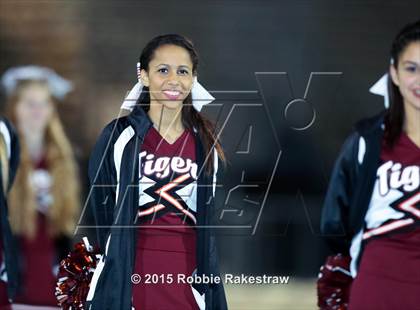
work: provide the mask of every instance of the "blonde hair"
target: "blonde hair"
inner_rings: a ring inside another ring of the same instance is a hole
[[[53,199],[52,204],[49,206],[47,215],[49,224],[48,229],[51,236],[65,235],[69,237],[73,235],[80,206],[80,192],[78,178],[77,167],[71,145],[65,133],[56,109],[53,106],[53,113],[47,125],[45,133],[45,149],[47,168],[52,178],[51,192]],[[9,201],[9,209],[10,223],[13,231],[19,235],[24,235],[30,238],[34,237],[36,225],[36,215],[37,205],[35,194],[30,183],[30,176],[34,169],[33,163],[31,159],[23,138],[18,126],[18,133],[21,143],[21,160],[18,168],[14,185],[10,192]],[[36,81],[26,81],[19,84],[13,96],[11,96],[8,103],[8,107],[11,119],[15,122],[15,105],[19,98],[21,92],[26,86],[42,82]],[[54,106],[54,102],[50,103]]]

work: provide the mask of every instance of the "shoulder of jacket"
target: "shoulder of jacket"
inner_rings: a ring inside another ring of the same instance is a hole
[[[377,129],[383,128],[385,114],[387,113],[387,110],[382,110],[381,112],[371,117],[365,118],[357,122],[354,126],[354,141],[355,151],[357,151],[357,160],[359,164],[363,163],[367,148],[369,143],[372,137],[376,139],[377,133],[378,133]]]
[[[387,110],[382,110],[381,112],[373,116],[365,118],[360,120],[354,125],[354,129],[359,132],[360,136],[371,132],[375,130],[376,129],[381,127],[384,121],[384,117],[387,112]]]
[[[118,140],[122,134],[130,125],[126,117],[120,117],[122,118],[117,118],[111,121],[104,127],[96,140],[96,142],[92,150],[91,157],[91,161],[96,162],[100,158],[112,156],[114,152],[114,147]]]
[[[130,126],[130,124],[126,116],[118,118],[114,119],[107,124],[103,129],[101,133],[101,139],[106,138],[109,142],[110,138],[114,143],[117,140],[120,135],[126,128]]]

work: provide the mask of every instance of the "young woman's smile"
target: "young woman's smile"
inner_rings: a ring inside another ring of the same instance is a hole
[[[420,99],[420,87],[416,88],[413,90],[413,95],[418,98]]]
[[[177,90],[164,90],[163,92],[169,100],[177,100],[182,92],[181,92]]]

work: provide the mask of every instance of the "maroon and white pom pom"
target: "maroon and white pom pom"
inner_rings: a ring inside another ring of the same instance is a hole
[[[97,248],[93,249],[86,237],[84,237],[82,242],[76,243],[74,246],[74,250],[70,252],[66,258],[62,260],[59,267],[58,278],[55,294],[58,304],[64,310],[84,309],[84,306],[94,271],[101,256]]]

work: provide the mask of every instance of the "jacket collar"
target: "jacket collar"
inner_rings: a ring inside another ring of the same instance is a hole
[[[148,130],[152,125],[152,121],[148,115],[141,106],[137,105],[136,105],[131,113],[127,116],[130,123],[133,127],[136,134],[143,141],[146,134]]]
[[[388,110],[384,110],[372,117],[363,119],[360,121],[356,123],[355,127],[358,132],[363,136],[369,134],[375,133],[377,129],[384,129],[384,118]]]

